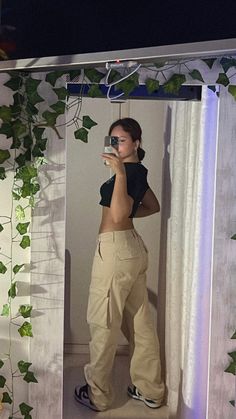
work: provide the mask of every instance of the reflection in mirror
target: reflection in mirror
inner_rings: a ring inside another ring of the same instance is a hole
[[[70,275],[66,279],[66,286],[70,301],[70,308],[66,302],[67,317],[65,321],[65,352],[72,355],[75,359],[73,367],[74,375],[73,379],[75,385],[84,384],[83,373],[83,365],[88,359],[90,335],[88,326],[86,322],[86,314],[92,264],[101,213],[99,190],[101,185],[111,176],[111,169],[104,166],[101,154],[103,150],[104,139],[112,122],[121,117],[131,117],[139,121],[143,131],[143,147],[146,153],[143,163],[148,169],[148,182],[157,197],[161,198],[162,188],[162,166],[164,143],[165,117],[167,102],[151,100],[132,100],[122,103],[111,103],[106,99],[99,99],[83,98],[83,115],[88,115],[99,124],[91,130],[88,144],[73,141],[73,129],[67,128],[67,186],[66,247],[68,256],[70,260]],[[160,215],[156,214],[145,218],[138,218],[134,220],[135,227],[142,237],[149,250],[149,265],[147,277],[147,286],[150,298],[150,306],[153,320],[157,328],[157,299],[160,237]],[[126,388],[129,383],[128,370],[128,342],[120,332],[115,365],[116,375],[115,379],[117,383],[123,382],[122,387]],[[116,401],[120,409],[128,413],[133,405],[131,400],[128,404],[125,391],[121,399]],[[121,368],[125,359],[126,368]],[[119,376],[121,370],[125,376]]]

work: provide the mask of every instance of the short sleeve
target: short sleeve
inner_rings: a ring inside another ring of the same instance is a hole
[[[145,194],[149,187],[147,180],[147,169],[142,166],[141,170],[139,170],[132,174],[130,178],[128,177],[127,185],[127,189],[128,195],[132,197],[134,201],[132,212],[130,216],[132,218],[135,214],[139,205],[142,201],[144,194]]]

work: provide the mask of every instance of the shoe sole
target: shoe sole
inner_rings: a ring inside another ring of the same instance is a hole
[[[74,393],[74,398],[76,402],[78,402],[83,405],[89,408],[94,411],[99,412],[101,411],[98,409],[93,405],[89,404],[85,401],[84,401],[78,397],[79,396],[75,393],[77,392]]]
[[[150,408],[155,409],[159,408],[163,405],[159,405],[153,406],[153,404],[149,403],[144,397],[140,395],[141,396],[137,396],[129,391],[129,390],[128,388],[127,394],[132,398],[136,400],[144,402],[146,406],[147,405]]]

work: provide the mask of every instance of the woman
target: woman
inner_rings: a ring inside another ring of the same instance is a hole
[[[109,135],[118,137],[118,149],[114,149],[114,154],[102,154],[102,158],[106,160],[113,171],[115,175],[102,185],[100,203],[103,207],[102,217],[93,265],[88,305],[87,318],[90,328],[91,337],[90,348],[90,363],[85,366],[84,373],[87,384],[82,387],[76,386],[75,391],[75,397],[77,401],[97,411],[106,410],[111,405],[113,397],[110,379],[120,328],[129,341],[130,349],[130,373],[132,384],[128,388],[128,395],[136,400],[142,400],[148,407],[155,408],[162,406],[164,390],[164,385],[161,379],[161,372],[159,354],[159,343],[149,308],[146,284],[146,273],[148,261],[147,250],[141,238],[134,228],[133,217],[145,217],[160,211],[160,207],[157,199],[147,182],[147,169],[140,163],[145,153],[141,146],[141,128],[137,121],[131,118],[124,118],[116,121],[110,126]]]

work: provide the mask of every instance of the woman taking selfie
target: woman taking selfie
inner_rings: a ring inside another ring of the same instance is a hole
[[[137,121],[131,118],[124,118],[116,121],[110,126],[109,135],[113,137],[117,144],[112,150],[113,154],[107,153],[101,155],[115,174],[101,186],[101,199],[100,203],[103,207],[102,216],[92,270],[87,315],[91,335],[90,350],[90,362],[83,368],[87,385],[75,387],[75,397],[77,401],[96,411],[102,411],[107,409],[111,406],[113,399],[113,392],[111,384],[111,374],[117,347],[120,329],[129,342],[130,350],[130,373],[132,384],[128,386],[128,395],[134,399],[144,402],[149,408],[157,408],[162,405],[164,392],[164,385],[161,379],[161,372],[159,352],[159,342],[150,311],[146,283],[146,273],[148,265],[148,253],[142,239],[135,229],[133,223],[133,217],[145,217],[158,212],[160,207],[157,199],[147,182],[147,170],[141,163],[145,153],[141,146],[141,128]]]

